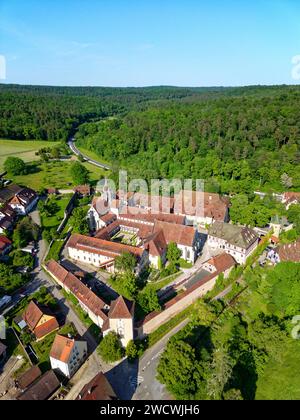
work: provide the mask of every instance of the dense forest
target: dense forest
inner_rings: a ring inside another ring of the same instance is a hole
[[[299,313],[300,297],[299,293],[300,271],[300,264],[282,263],[273,268],[263,268],[247,269],[244,278],[248,287],[234,305],[227,306],[231,297],[226,302],[218,301],[210,303],[199,300],[192,320],[184,329],[171,338],[160,360],[158,368],[158,378],[177,399],[212,400],[299,399],[299,380],[294,371],[299,362],[298,358],[300,342],[292,338],[291,332],[294,326],[291,321],[293,316]]]
[[[94,152],[107,161],[128,169],[131,177],[162,178],[205,178],[207,190],[224,193],[248,193],[254,189],[275,190],[300,190],[300,153],[299,148],[300,136],[300,86],[256,86],[236,88],[184,88],[168,87],[128,88],[25,86],[0,84],[0,137],[15,139],[39,139],[64,141],[78,129],[77,136],[78,145]]]
[[[174,102],[140,111],[131,112],[121,118],[81,125],[77,133],[78,145],[94,151],[107,161],[116,162],[130,170],[132,176],[138,177],[142,175],[148,179],[159,177],[164,178],[201,178],[208,181],[209,189],[225,193],[248,192],[256,188],[270,187],[278,190],[291,188],[300,189],[300,136],[300,92],[298,88],[287,88],[284,92],[279,88],[273,91],[267,89],[265,97],[263,87],[260,94],[234,96],[226,95],[220,98],[213,97],[192,103],[187,103],[187,98],[182,102]]]

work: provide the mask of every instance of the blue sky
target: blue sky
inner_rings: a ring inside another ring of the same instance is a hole
[[[6,57],[7,66],[5,83],[64,85],[132,86],[166,85],[193,86],[234,86],[238,85],[296,83],[292,78],[292,57],[300,54],[300,0],[103,0],[0,0],[0,54]]]

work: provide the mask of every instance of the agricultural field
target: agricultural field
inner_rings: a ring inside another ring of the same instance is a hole
[[[7,157],[11,156],[15,156],[23,159],[26,163],[35,161],[40,159],[39,157],[34,154],[40,149],[46,147],[52,147],[58,144],[57,142],[41,141],[36,140],[30,141],[22,141],[12,140],[0,139],[0,171],[3,170],[3,165]]]

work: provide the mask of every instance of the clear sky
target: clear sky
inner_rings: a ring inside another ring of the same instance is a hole
[[[255,84],[291,84],[296,82],[292,77],[292,58],[300,53],[300,0],[11,0],[0,0],[0,54],[6,57],[6,83],[65,85],[130,86],[168,85],[189,86],[231,86]]]

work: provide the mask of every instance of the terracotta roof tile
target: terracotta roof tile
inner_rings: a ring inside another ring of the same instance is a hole
[[[167,222],[155,221],[154,232],[161,230],[163,231],[164,236],[167,243],[174,242],[181,245],[189,246],[193,246],[193,243],[196,233],[195,228],[183,225],[178,225],[174,226],[174,224],[166,223]]]
[[[210,259],[207,263],[213,265],[216,269],[217,271],[222,272],[223,272],[236,265],[236,262],[232,256],[226,253],[224,253]]]
[[[20,376],[19,376],[17,380],[18,386],[20,389],[24,390],[32,384],[38,378],[42,375],[42,373],[39,367],[36,365],[37,366],[33,366],[28,370]]]
[[[71,339],[67,337],[57,334],[51,348],[50,353],[50,357],[51,357],[64,363],[68,363],[70,357],[75,344],[75,339]]]
[[[85,385],[75,400],[92,400],[96,401],[107,400],[115,400],[117,399],[116,395],[111,386],[109,382],[103,373],[99,372],[90,382]]]
[[[129,318],[133,318],[134,310],[134,303],[130,301],[129,301],[122,296],[119,296],[119,298],[111,303],[110,312],[109,310],[108,317],[110,319],[120,319],[125,318],[123,319]]]
[[[289,261],[299,263],[300,261],[300,239],[299,239],[295,242],[290,244],[286,244],[278,247],[276,250],[279,255],[280,259],[281,262]]]
[[[44,374],[41,378],[28,388],[24,393],[20,394],[17,398],[19,400],[47,400],[59,387],[61,385],[52,369]]]

